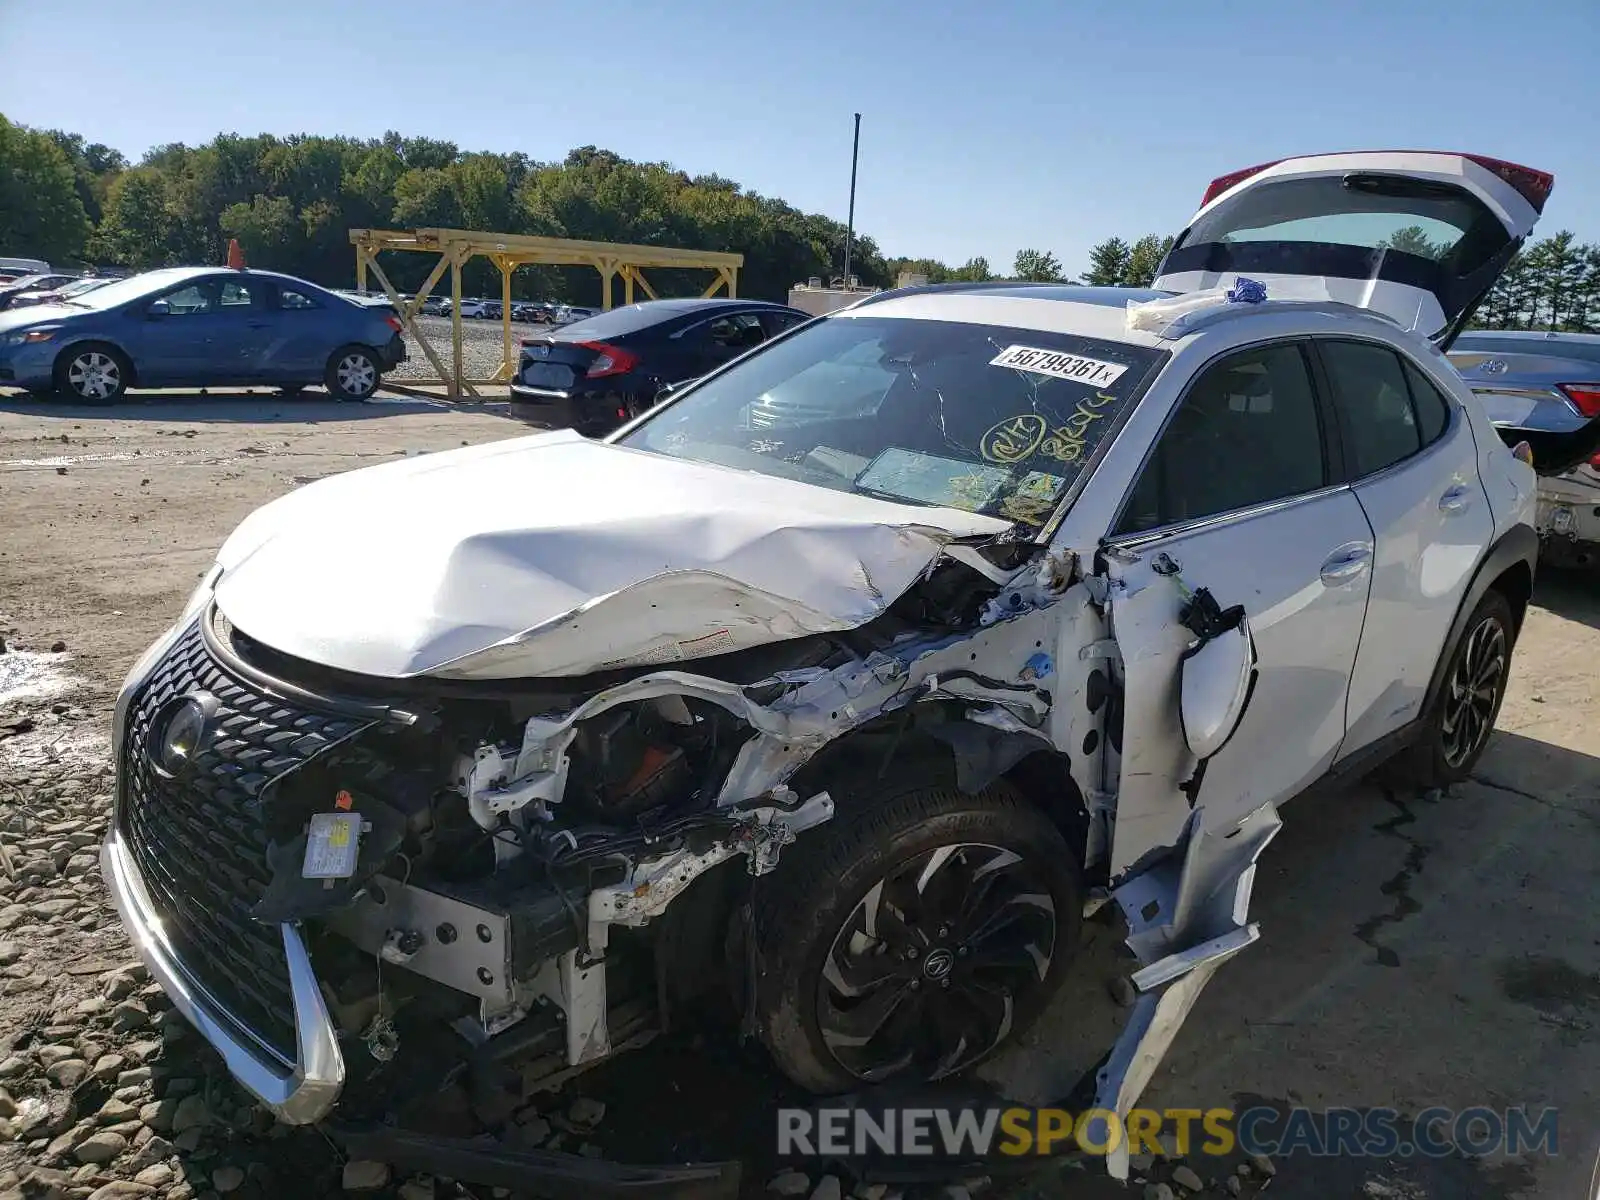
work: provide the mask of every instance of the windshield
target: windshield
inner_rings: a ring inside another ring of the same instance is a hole
[[[72,297],[76,304],[97,309],[107,309],[160,291],[163,287],[178,283],[191,276],[192,272],[185,269],[152,271],[109,282],[104,285]]]
[[[1121,343],[1020,328],[859,315],[816,322],[685,392],[619,443],[635,448],[921,505],[952,507],[1041,527],[1076,480],[1164,353]]]

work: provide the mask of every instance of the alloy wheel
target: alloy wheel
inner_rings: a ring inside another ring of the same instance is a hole
[[[349,395],[364,396],[374,388],[376,380],[376,372],[371,361],[366,355],[353,353],[342,358],[335,371],[341,391]]]
[[[1488,737],[1506,678],[1509,656],[1506,629],[1497,618],[1490,616],[1481,621],[1469,634],[1448,685],[1441,724],[1443,758],[1450,767],[1458,767],[1472,756]]]
[[[1035,990],[1043,987],[1056,951],[1057,913],[1045,875],[1016,852],[992,845],[963,843],[941,846],[902,863],[871,887],[852,911],[830,944],[818,989],[817,1018],[823,1041],[841,1068],[862,1081],[878,1082],[894,1077],[938,1079],[958,1072],[985,1056],[1010,1034],[1016,1012]]]
[[[100,351],[87,351],[74,358],[69,365],[67,376],[69,384],[78,395],[86,399],[103,400],[115,395],[121,387],[120,367],[114,358]]]

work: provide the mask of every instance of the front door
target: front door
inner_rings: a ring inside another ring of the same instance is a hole
[[[205,325],[208,342],[207,381],[223,384],[245,384],[263,379],[264,364],[273,340],[266,282],[241,273],[216,279],[218,301],[215,314]]]
[[[1350,685],[1346,752],[1354,752],[1420,716],[1426,690],[1463,595],[1494,536],[1494,519],[1477,471],[1478,447],[1464,411],[1413,361],[1383,344],[1343,339],[1319,339],[1316,344],[1343,429],[1345,473],[1376,535],[1368,616]]]
[[[1203,369],[1179,403],[1126,500],[1107,543],[1111,629],[1122,663],[1121,767],[1111,868],[1113,877],[1155,848],[1171,844],[1197,799],[1214,814],[1213,829],[1297,793],[1327,770],[1344,738],[1347,693],[1367,606],[1374,536],[1358,499],[1336,480],[1329,408],[1314,386],[1310,345],[1301,341],[1283,341],[1232,352]],[[1242,604],[1259,665],[1243,718],[1229,740],[1209,759],[1197,797],[1181,790],[1198,766],[1185,741],[1176,700],[1183,656],[1194,638],[1178,619],[1189,597],[1204,588],[1222,608]]]

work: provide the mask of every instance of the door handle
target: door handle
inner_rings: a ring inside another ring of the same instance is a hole
[[[269,327],[268,323],[263,321],[252,321],[247,323],[247,328],[254,329],[263,329]]]
[[[1470,489],[1463,485],[1457,485],[1449,488],[1442,495],[1438,503],[1439,510],[1447,514],[1452,514],[1464,511],[1470,507],[1471,499]]]
[[[1325,560],[1320,569],[1320,578],[1326,585],[1336,586],[1356,577],[1370,566],[1373,552],[1371,544],[1362,542],[1352,542],[1339,547]]]

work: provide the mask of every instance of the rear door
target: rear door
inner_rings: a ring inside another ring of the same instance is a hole
[[[208,342],[203,381],[226,384],[254,382],[263,378],[264,367],[274,336],[267,296],[270,285],[265,279],[238,272],[213,279],[217,300],[214,313],[202,320]]]
[[[1156,288],[1185,292],[1230,286],[1239,274],[1266,284],[1269,299],[1333,300],[1381,312],[1419,334],[1449,341],[1533,229],[1554,183],[1550,174],[1480,156],[1426,151],[1343,152],[1294,158],[1237,171],[1212,182],[1199,211],[1175,241],[1154,282]]]
[[[768,335],[759,315],[754,312],[721,313],[673,334],[671,340],[677,342],[695,374],[703,374],[735,358],[765,341]]]
[[[1462,407],[1411,358],[1382,342],[1319,338],[1317,348],[1341,427],[1345,474],[1375,534],[1369,611],[1351,679],[1345,752],[1358,750],[1420,716],[1425,691],[1469,581],[1493,541],[1495,521],[1477,472],[1477,443]]]
[[[1198,798],[1215,817],[1213,829],[1297,793],[1328,769],[1344,737],[1347,694],[1372,582],[1373,532],[1351,489],[1339,485],[1338,443],[1328,407],[1317,392],[1309,342],[1289,340],[1233,351],[1202,368],[1178,404],[1142,468],[1107,539],[1106,568],[1112,579],[1111,622],[1125,677],[1121,731],[1111,742],[1122,755],[1111,871],[1114,876],[1172,837]],[[1176,698],[1182,663],[1194,636],[1178,620],[1188,598],[1204,587],[1222,608],[1243,604],[1258,663],[1254,686],[1239,726],[1206,765],[1202,788],[1187,799],[1181,788],[1197,767],[1182,730]]]

